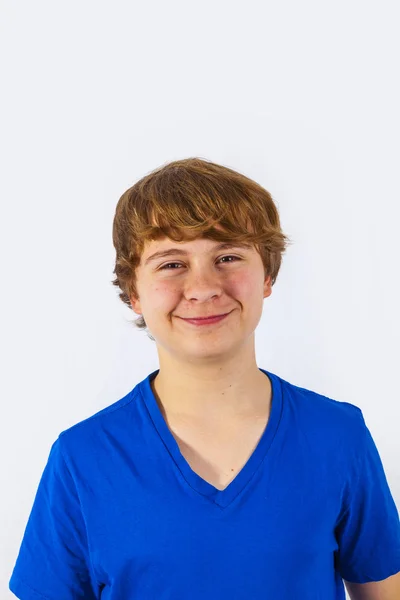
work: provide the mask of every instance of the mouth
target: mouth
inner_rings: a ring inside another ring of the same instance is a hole
[[[180,318],[187,323],[193,324],[199,326],[207,325],[219,322],[226,318],[231,313],[229,312],[230,313],[225,313],[220,315],[216,315],[208,317],[188,318]]]
[[[184,318],[184,320],[202,320],[219,318],[223,316],[225,316],[230,313],[222,313],[224,314],[217,315],[213,315],[201,317],[196,317]]]

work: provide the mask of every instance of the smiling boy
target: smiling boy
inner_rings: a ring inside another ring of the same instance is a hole
[[[21,599],[71,600],[75,598],[118,600],[343,600],[345,583],[352,599],[399,600],[400,532],[399,517],[378,452],[360,409],[295,385],[256,365],[255,331],[280,269],[282,256],[289,241],[281,229],[277,208],[270,194],[262,186],[234,170],[196,157],[169,163],[145,176],[121,196],[115,213],[113,235],[116,257],[114,285],[120,289],[119,298],[140,317],[134,324],[155,342],[160,366],[121,399],[61,433],[53,445],[39,486],[9,587]]]

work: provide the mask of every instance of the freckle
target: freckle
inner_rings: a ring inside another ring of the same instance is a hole
[[[231,470],[232,471],[234,471],[233,467]]]

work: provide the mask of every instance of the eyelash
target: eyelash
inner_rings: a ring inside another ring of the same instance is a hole
[[[181,264],[182,263],[175,262],[171,262],[159,268],[161,269],[159,270],[165,270],[163,269],[170,270],[177,270],[175,269],[167,269],[167,267],[169,267],[171,265]],[[229,255],[228,256],[224,256],[219,259],[220,260],[222,260],[224,258],[233,258],[239,261],[243,259],[240,258],[235,256]],[[234,261],[228,261],[229,263],[232,262],[236,262]]]

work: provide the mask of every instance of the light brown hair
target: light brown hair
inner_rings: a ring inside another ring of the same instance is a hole
[[[122,194],[117,204],[113,224],[113,242],[116,252],[115,268],[113,272],[116,276],[112,283],[120,289],[119,298],[132,309],[130,297],[138,297],[136,286],[136,273],[146,241],[155,240],[167,237],[175,241],[189,241],[201,237],[223,242],[241,242],[254,244],[261,256],[266,276],[271,275],[271,285],[275,283],[281,266],[282,256],[290,242],[289,237],[282,232],[277,208],[270,193],[255,181],[232,169],[201,158],[194,157],[171,162],[157,168],[142,178]],[[147,328],[145,319],[141,316],[132,323],[139,329]],[[218,223],[223,231],[214,228]]]

